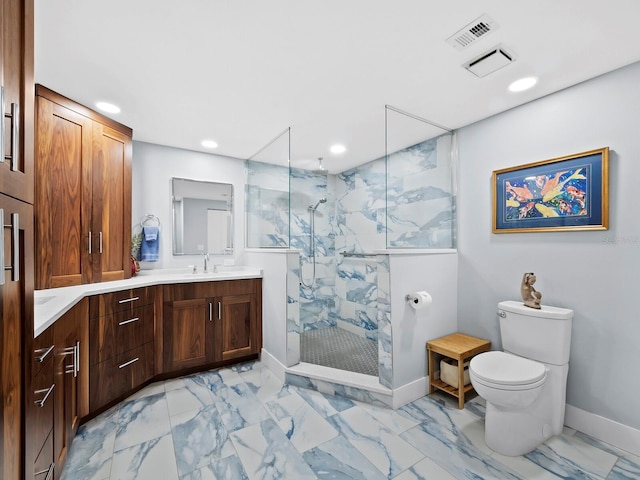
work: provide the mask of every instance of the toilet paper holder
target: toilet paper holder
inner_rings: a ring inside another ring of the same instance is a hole
[[[418,300],[418,296],[412,294],[408,294],[406,295],[405,296],[405,301],[409,302],[418,303],[419,299]]]

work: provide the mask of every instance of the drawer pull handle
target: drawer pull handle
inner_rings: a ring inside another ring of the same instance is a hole
[[[38,349],[34,352],[37,354],[41,354],[40,355],[35,357],[35,360],[40,363],[43,363],[46,357],[53,351],[54,347],[54,345],[49,346],[51,347]]]
[[[133,297],[126,299],[119,300],[118,303],[121,304],[132,302],[139,300],[139,297],[135,296],[137,297]]]
[[[35,473],[35,477],[41,475],[45,473],[47,474],[44,480],[49,480],[51,479],[54,472],[55,467],[55,463],[51,463],[51,464],[47,470],[40,471]]]
[[[131,319],[119,322],[118,325],[121,326],[138,321],[139,319],[139,317],[136,317]]]
[[[221,302],[219,300],[218,305],[218,320],[221,320],[222,318]]]
[[[36,400],[34,403],[42,408],[45,404],[50,395],[53,391],[55,386],[55,382],[47,389],[43,389],[37,390],[33,393],[38,394],[40,394],[45,393],[44,397],[40,400]]]
[[[213,311],[212,313],[213,307],[213,305],[210,301],[209,304],[209,321],[212,321],[213,319]]]
[[[103,234],[101,230],[99,233],[99,253],[102,254],[103,252]]]
[[[118,366],[120,367],[117,368],[121,369],[138,361],[139,359],[139,357],[137,357],[133,359]]]
[[[20,258],[19,243],[20,236],[19,227],[19,213],[11,213],[12,224],[8,225],[4,225],[4,210],[0,208],[0,285],[4,285],[4,272],[7,270],[11,270],[12,274],[11,279],[14,281],[19,281]],[[13,249],[12,262],[12,266],[6,266],[4,247],[4,228],[11,228],[12,232],[12,243]]]
[[[90,230],[88,233],[88,254],[92,255],[92,233]]]

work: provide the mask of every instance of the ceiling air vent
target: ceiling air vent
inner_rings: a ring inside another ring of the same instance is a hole
[[[482,54],[463,66],[465,68],[478,77],[484,77],[510,64],[515,60],[514,55],[502,46],[498,46]]]
[[[457,32],[446,40],[448,44],[459,50],[463,50],[480,38],[499,28],[496,22],[489,17],[488,15],[484,14]]]

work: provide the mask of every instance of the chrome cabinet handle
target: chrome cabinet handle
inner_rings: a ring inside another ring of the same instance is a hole
[[[133,359],[118,366],[119,369],[123,368],[136,362],[139,360],[139,357],[137,357]]]
[[[79,359],[80,349],[80,341],[77,341],[75,346],[76,352],[74,358],[75,362],[75,366],[76,376],[80,370],[80,363]]]
[[[49,480],[51,479],[54,472],[55,467],[55,463],[51,463],[48,469],[43,471],[37,472],[33,475],[36,476],[41,475],[45,473],[47,474],[44,480]]]
[[[11,105],[11,151],[10,155],[11,161],[11,171],[18,171],[19,159],[19,145],[20,111],[19,104],[13,102]]]
[[[92,252],[92,233],[93,232],[89,231],[88,236],[88,252],[91,256]]]
[[[119,322],[118,325],[121,326],[138,321],[139,321],[139,317],[136,317],[131,319]]]
[[[127,303],[139,300],[139,297],[135,296],[137,297],[133,297],[125,299],[119,300],[118,303],[121,304]]]
[[[4,89],[3,85],[0,89],[0,117],[2,120],[2,126],[0,134],[0,145],[2,145],[2,155],[0,155],[0,162],[4,163],[6,159],[11,159],[11,171],[18,171],[19,157],[19,138],[20,116],[20,108],[18,103],[11,103],[11,113],[7,114],[4,104]],[[4,149],[5,142],[4,119],[9,117],[11,120],[11,143],[9,155],[6,155]]]
[[[45,393],[44,397],[40,400],[36,400],[34,403],[42,408],[45,404],[50,395],[53,391],[55,386],[54,382],[48,389],[42,389],[34,391],[35,394],[40,394]]]
[[[101,230],[99,233],[99,253],[102,254],[103,252],[103,235]]]
[[[2,124],[0,130],[0,148],[2,149],[0,157],[0,163],[5,163],[5,134],[4,121],[5,117],[4,96],[4,86],[0,86],[0,119],[2,119]]]
[[[74,377],[77,377],[78,373],[78,351],[79,341],[74,346],[65,348],[64,351],[64,355],[73,355],[73,363],[70,365],[65,365],[66,369],[65,368],[65,373],[73,374]]]
[[[11,213],[12,223],[9,225],[4,225],[4,209],[0,209],[0,285],[4,285],[4,272],[7,270],[11,270],[12,274],[12,281],[19,281],[20,277],[19,272],[20,255],[19,248],[19,213]],[[13,249],[12,262],[12,266],[6,266],[4,246],[4,228],[11,228],[12,232],[12,243]]]
[[[209,321],[212,321],[213,319],[213,314],[212,312],[213,306],[212,302],[209,302]]]
[[[53,351],[55,345],[51,345],[51,346],[47,348],[43,348],[35,350],[35,353],[40,355],[35,357],[35,360],[40,363],[43,363],[46,357]]]
[[[218,320],[221,320],[222,316],[221,306],[221,302],[219,300],[218,303]]]

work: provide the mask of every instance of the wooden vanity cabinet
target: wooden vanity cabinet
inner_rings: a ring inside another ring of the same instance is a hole
[[[154,376],[154,313],[155,287],[145,287],[93,296],[89,298],[89,362],[90,366],[89,405],[90,412],[94,412],[125,396]]]
[[[169,285],[163,286],[162,363],[162,372],[168,373],[214,365],[227,360],[252,356],[258,354],[261,348],[261,279],[233,280]]]
[[[36,156],[35,160],[36,252],[36,288],[42,289],[130,278],[132,130],[40,85],[36,85]]]

